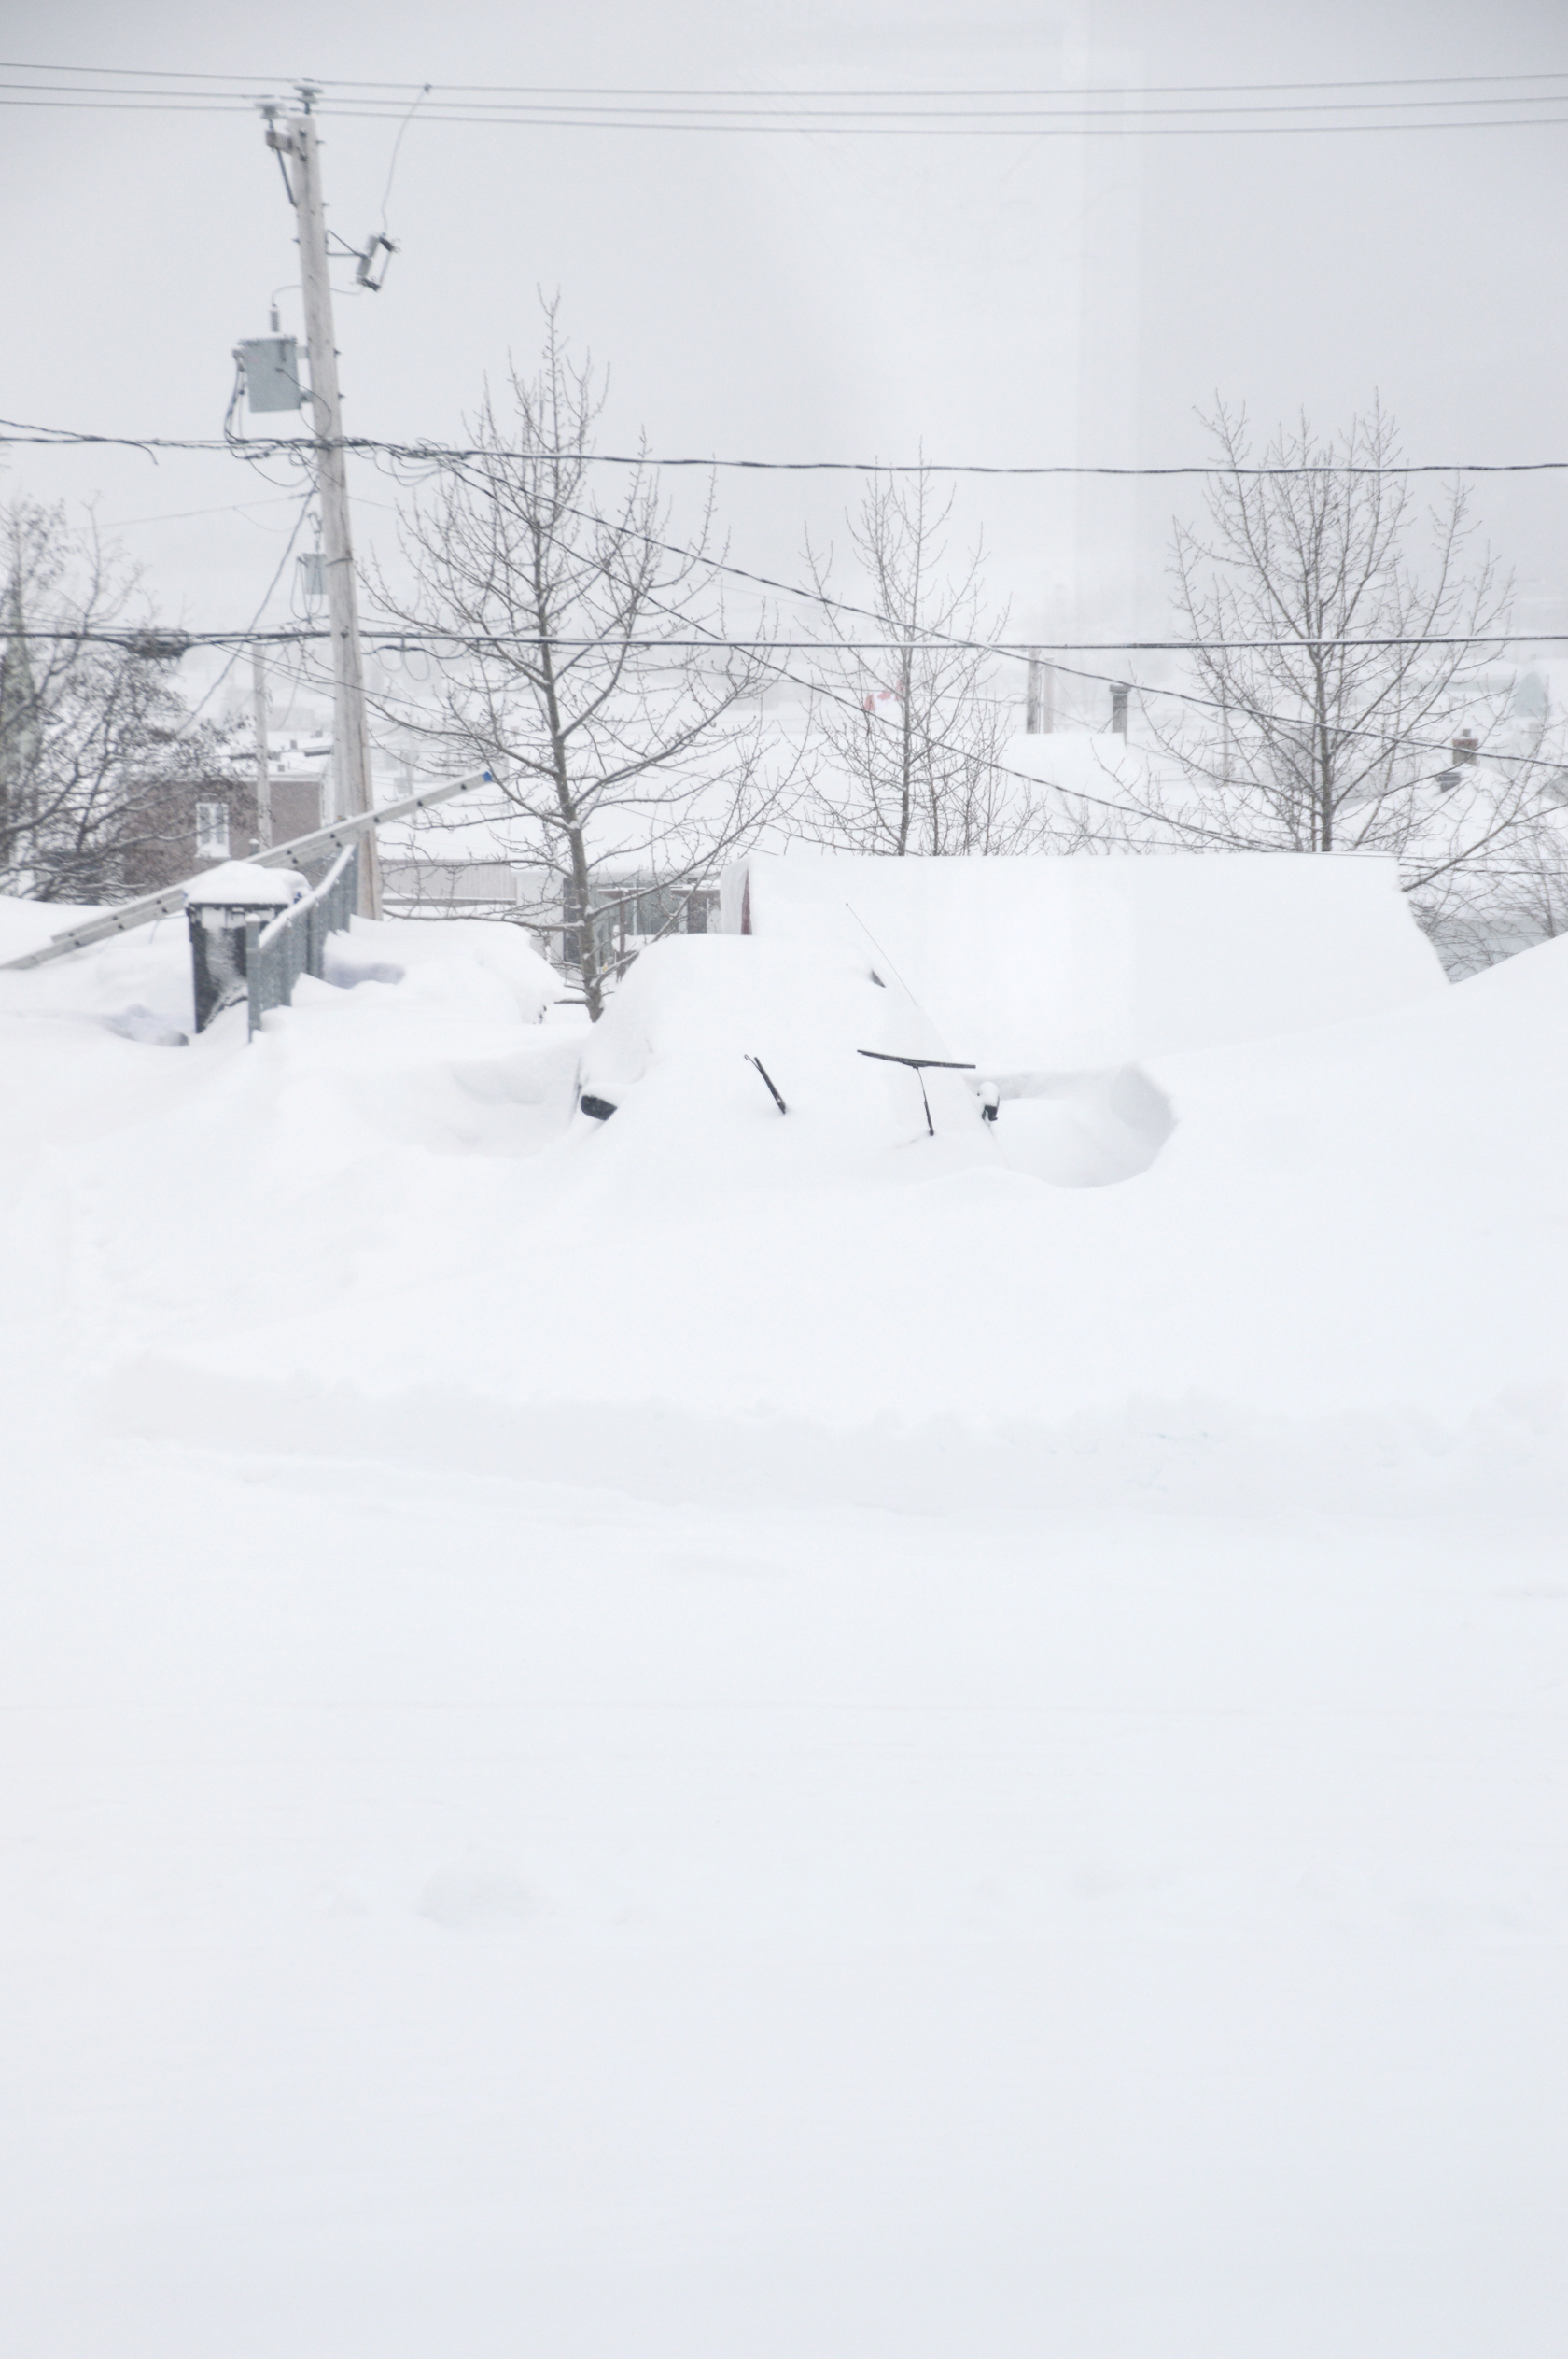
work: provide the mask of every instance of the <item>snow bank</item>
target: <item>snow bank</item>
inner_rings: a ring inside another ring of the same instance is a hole
[[[0,1176],[14,1299],[42,1308],[60,1274],[50,1241],[81,1202],[102,1203],[67,1256],[91,1305],[88,1326],[111,1355],[138,1330],[165,1337],[220,1332],[354,1292],[373,1270],[391,1282],[407,1237],[457,1236],[501,1215],[475,1204],[486,1167],[557,1139],[571,1117],[578,1059],[577,1028],[541,1024],[559,980],[516,934],[482,924],[360,923],[332,941],[333,962],[347,989],[301,977],[291,1007],[273,1012],[248,1046],[243,1008],[228,1012],[172,1057],[167,1048],[191,1030],[189,950],[183,913],[36,970],[0,976]],[[0,903],[0,944],[18,926],[16,906]],[[441,1172],[464,1172],[456,1197],[444,1200]]]
[[[185,913],[177,909],[92,947],[30,970],[0,973],[0,1022],[7,1015],[52,1015],[100,1018],[134,1010],[155,1013],[169,1027],[188,1033],[194,1026],[189,939]],[[46,904],[0,896],[0,963],[36,948],[70,926],[107,914],[104,908],[89,905]]]
[[[1173,1132],[1176,1118],[1169,1101],[1137,1066],[1126,1066],[1113,1072],[1029,1076],[1002,1088],[995,1138],[1001,1162],[1059,1186],[1083,1187],[1112,1185],[1147,1171]]]
[[[0,975],[0,1015],[74,1017],[109,1024],[129,1039],[153,1041],[189,1033],[194,1028],[189,943],[184,912],[178,910],[35,969]],[[537,1024],[561,997],[561,977],[532,948],[520,929],[459,919],[434,923],[396,920],[374,922],[354,918],[349,930],[328,937],[325,961],[328,981],[345,989],[369,981],[391,983],[425,969],[450,968],[460,996],[463,973],[476,969],[496,980],[515,1014],[526,1024]],[[105,914],[99,907],[21,902],[0,896],[0,962],[34,948],[72,924]],[[247,879],[265,878],[268,900],[257,900],[257,907],[282,906],[273,880],[280,876],[302,892],[305,880],[287,872],[251,869],[244,863],[215,871],[221,906],[246,906]]]
[[[973,1058],[987,1070],[1114,1067],[1131,1060],[1286,1033],[1407,1004],[1444,987],[1443,969],[1408,913],[1392,860],[1248,854],[970,860],[854,858],[793,850],[785,857],[753,857],[724,871],[723,928],[869,957],[929,1012],[955,1058]]]
[[[347,988],[365,981],[395,982],[425,969],[451,964],[476,967],[505,986],[523,1022],[536,1024],[561,997],[563,986],[559,974],[533,949],[521,927],[474,919],[368,920],[356,917],[347,932],[329,936],[325,958],[327,981]]]
[[[122,940],[0,988],[6,1285],[42,1320],[37,1351],[55,1354],[58,1302],[75,1303],[72,1351],[115,1431],[298,1451],[385,1450],[401,1464],[570,1465],[575,1455],[636,1487],[664,1460],[682,1484],[757,1483],[766,1464],[809,1496],[851,1481],[902,1499],[916,1467],[940,1495],[1098,1495],[1151,1484],[1158,1496],[1414,1496],[1561,1477],[1568,1307],[1561,1203],[1568,1109],[1550,1086],[1568,1017],[1568,943],[1372,1017],[1276,1038],[1154,1057],[1143,1070],[1038,1075],[983,1124],[967,1075],[931,1075],[932,1138],[912,1074],[858,1053],[929,1054],[941,1036],[866,948],[725,935],[668,941],[637,962],[600,1027],[533,1022],[545,985],[505,929],[412,923],[353,931],[344,953],[383,973],[349,990],[307,982],[250,1046],[229,1018],[177,1053],[105,1030],[116,1008],[178,1014],[148,976],[162,946]],[[602,1122],[580,1110],[583,1093],[616,1107]]]

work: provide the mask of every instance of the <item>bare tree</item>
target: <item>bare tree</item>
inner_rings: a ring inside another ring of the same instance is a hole
[[[1036,849],[1053,835],[1042,790],[1002,759],[1010,726],[1006,705],[990,685],[995,662],[987,644],[1005,627],[1006,614],[987,612],[982,592],[983,548],[980,542],[949,571],[946,541],[954,498],[938,499],[923,470],[907,478],[877,474],[869,481],[859,513],[848,520],[850,549],[866,584],[866,605],[847,604],[832,592],[833,554],[806,545],[806,562],[821,609],[823,643],[812,711],[818,760],[803,826],[819,841],[857,852],[889,854],[1001,854]],[[872,653],[858,642],[887,642]]]
[[[217,731],[191,721],[169,672],[184,643],[157,632],[138,598],[136,575],[105,549],[92,524],[73,531],[63,510],[21,499],[4,513],[3,612],[0,616],[0,890],[38,900],[112,900],[182,843],[189,817],[181,789],[193,776],[222,776],[227,767]]]
[[[755,835],[775,799],[757,696],[767,674],[761,660],[728,650],[712,535],[711,495],[694,530],[677,541],[651,465],[637,464],[620,477],[617,497],[601,506],[588,456],[604,390],[566,351],[552,305],[540,364],[532,377],[511,372],[504,412],[487,397],[468,434],[478,454],[449,472],[399,532],[409,589],[376,582],[383,613],[442,642],[430,702],[405,701],[396,717],[448,766],[489,768],[528,860],[573,912],[586,1004],[596,1020],[610,964],[589,914],[605,900],[605,872],[628,869],[669,893],[696,885]]]
[[[1156,744],[1180,762],[1190,793],[1172,800],[1149,788],[1151,813],[1181,835],[1184,816],[1195,841],[1294,851],[1377,850],[1402,856],[1429,828],[1434,776],[1449,762],[1448,742],[1458,721],[1485,713],[1477,639],[1500,626],[1509,597],[1489,556],[1473,557],[1465,492],[1456,481],[1428,512],[1401,466],[1396,428],[1379,406],[1334,438],[1320,438],[1306,419],[1276,435],[1255,472],[1245,416],[1219,404],[1207,424],[1222,463],[1209,488],[1205,527],[1174,525],[1171,572],[1175,604],[1193,640],[1197,699],[1174,729],[1151,722]],[[1491,815],[1466,857],[1482,857],[1502,828],[1526,821],[1530,796],[1522,778],[1515,813]],[[1424,523],[1430,562],[1418,573],[1410,551]]]

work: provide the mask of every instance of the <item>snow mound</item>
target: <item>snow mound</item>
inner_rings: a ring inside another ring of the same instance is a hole
[[[394,983],[432,967],[449,967],[455,962],[497,978],[525,1023],[539,1023],[562,994],[561,976],[531,947],[518,926],[466,919],[368,920],[355,916],[348,931],[329,936],[325,953],[326,980],[345,989],[369,981]]]
[[[77,1016],[105,1023],[133,1041],[150,1039],[153,1034],[140,1028],[149,1017],[166,1032],[189,1034],[195,1030],[190,952],[186,914],[178,910],[32,970],[0,972],[0,1016]],[[107,913],[102,908],[81,905],[49,905],[0,897],[0,962],[35,948],[72,925]]]
[[[1170,1101],[1139,1068],[1128,1066],[1108,1074],[1033,1074],[1002,1085],[996,1130],[1000,1158],[1012,1170],[1028,1172],[1061,1187],[1099,1187],[1134,1177],[1149,1169],[1176,1127]]]
[[[189,1046],[189,1034],[155,1011],[137,1003],[120,1011],[101,1016],[97,1019],[105,1029],[125,1039],[155,1046]]]
[[[1438,957],[1416,927],[1389,859],[1257,854],[904,860],[839,856],[792,849],[787,857],[753,857],[723,872],[723,928],[870,959],[888,981],[901,980],[951,1044],[949,1053],[989,1068],[1106,1069],[1168,1053],[1278,1035],[1406,1005],[1447,988]]]

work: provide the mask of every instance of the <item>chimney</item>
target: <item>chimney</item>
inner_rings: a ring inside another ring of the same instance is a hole
[[[1028,683],[1023,691],[1023,733],[1027,736],[1040,736],[1040,723],[1043,720],[1043,693],[1044,666],[1040,661],[1037,651],[1031,645],[1028,654]]]
[[[1472,732],[1466,731],[1454,737],[1451,747],[1452,763],[1456,765],[1473,765],[1477,761],[1478,751],[1478,741]]]
[[[1127,714],[1129,689],[1128,685],[1117,683],[1111,686],[1110,690],[1112,709],[1111,717],[1111,731],[1126,739],[1127,733]]]

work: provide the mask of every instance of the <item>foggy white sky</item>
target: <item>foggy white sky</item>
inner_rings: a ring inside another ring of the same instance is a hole
[[[388,223],[401,246],[383,295],[343,302],[338,319],[349,429],[405,438],[453,435],[485,380],[536,343],[535,288],[560,289],[567,328],[613,371],[605,440],[623,446],[643,427],[655,451],[804,457],[929,456],[987,461],[1175,461],[1203,456],[1193,411],[1220,390],[1267,428],[1301,406],[1326,426],[1381,393],[1417,458],[1564,456],[1568,130],[1228,139],[914,141],[450,127],[415,121],[403,144]],[[1172,8],[1140,0],[1047,10],[1015,0],[774,0],[766,8],[707,0],[583,0],[569,9],[398,0],[221,12],[204,5],[10,5],[0,7],[7,59],[245,72],[285,91],[292,77],[743,88],[1029,88],[1518,72],[1568,64],[1568,25],[1547,0],[1358,6],[1322,0]],[[115,432],[216,434],[239,336],[264,331],[271,290],[294,277],[291,216],[251,119],[31,111],[0,115],[2,414]],[[247,622],[281,549],[287,506],[180,517],[281,495],[228,458],[17,453],[8,488],[98,503],[148,574],[161,611],[199,628]],[[985,527],[1017,634],[1158,630],[1166,621],[1160,561],[1173,491],[963,489],[963,520]],[[1568,483],[1483,485],[1478,513],[1519,580],[1521,622],[1568,629]],[[831,534],[846,493],[829,480],[726,480],[720,491],[735,561],[792,572],[804,524]],[[378,222],[394,125],[333,119],[324,108],[329,218],[356,244]],[[388,487],[358,470],[360,544],[388,530]]]

